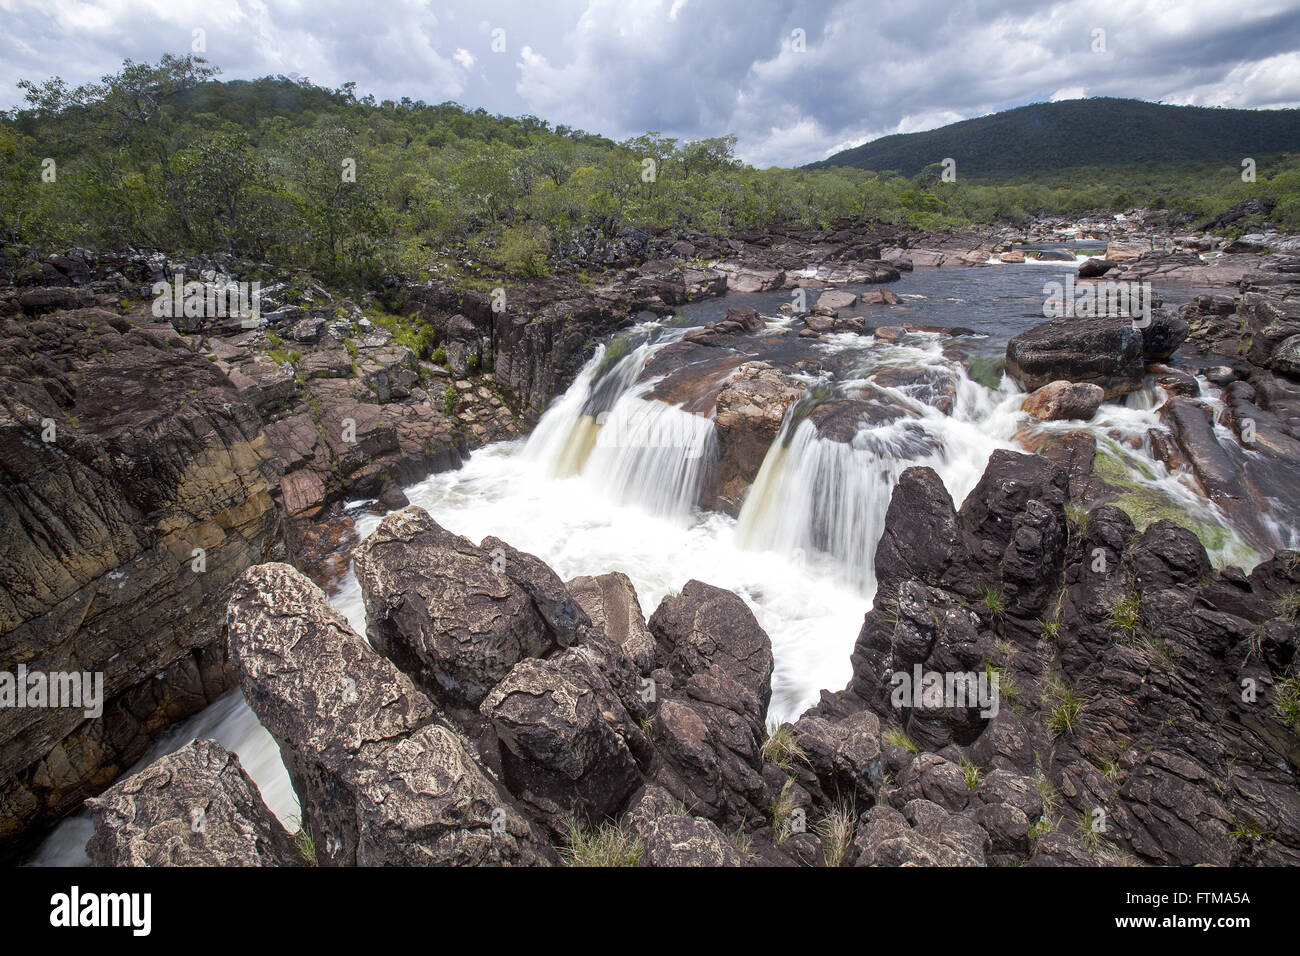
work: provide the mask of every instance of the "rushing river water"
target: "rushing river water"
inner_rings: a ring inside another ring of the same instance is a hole
[[[972,379],[944,336],[920,333],[893,345],[846,333],[810,347],[836,359],[836,388],[854,387],[887,366],[932,368],[957,378],[953,413],[945,415],[900,390],[895,397],[915,410],[907,420],[861,429],[853,443],[828,441],[791,413],[737,519],[694,508],[698,483],[716,450],[709,420],[644,398],[652,383],[635,383],[645,362],[690,327],[718,319],[732,305],[753,305],[768,321],[768,335],[777,335],[790,322],[778,312],[791,293],[771,292],[693,303],[670,323],[650,322],[629,331],[621,359],[601,348],[526,441],[496,444],[477,451],[462,469],[432,476],[406,490],[409,498],[449,529],[476,541],[493,534],[545,560],[562,578],[620,570],[632,579],[647,617],[664,597],[695,577],[743,596],[771,638],[776,663],[769,720],[793,720],[824,688],[841,689],[850,675],[849,654],[875,589],[873,557],[894,483],[909,464],[931,465],[959,504],[975,485],[995,448],[1021,448],[1016,439],[1029,419],[1019,409],[1022,394],[1008,380],[993,388]],[[1001,357],[1008,338],[1043,321],[1044,282],[1074,270],[1071,263],[1030,264],[919,270],[891,285],[907,309],[861,306],[840,314],[866,314],[874,324],[912,323],[967,327],[979,335],[962,337],[962,354],[975,359]],[[199,737],[211,737],[237,753],[271,809],[293,828],[299,809],[276,746],[235,690],[202,713],[178,725],[152,747],[145,762]],[[1159,396],[1140,391],[1121,404],[1106,404],[1088,426],[1145,486],[1207,522],[1224,521],[1184,477],[1171,475],[1149,455],[1147,430],[1161,427],[1153,409]],[[85,864],[84,844],[92,831],[86,813],[65,819],[30,861],[37,865]],[[364,635],[364,611],[357,582],[349,572],[330,599]],[[1214,557],[1250,565],[1253,553],[1230,537]],[[1204,289],[1162,289],[1167,306],[1176,306]],[[363,538],[382,518],[363,507],[355,511]],[[1081,427],[1075,422],[1034,426],[1043,431]]]

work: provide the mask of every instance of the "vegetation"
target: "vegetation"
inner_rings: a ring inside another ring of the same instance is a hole
[[[1278,717],[1300,733],[1300,676],[1291,676],[1277,679],[1274,707]]]
[[[637,864],[644,852],[644,846],[640,838],[628,832],[615,823],[604,822],[591,829],[585,828],[573,820],[567,826],[567,844],[561,851],[561,858],[568,865],[578,867],[631,867]]]
[[[1300,618],[1300,591],[1292,590],[1286,592],[1279,598],[1276,611],[1277,616],[1290,623],[1295,624]]]
[[[911,753],[916,754],[920,752],[920,747],[900,728],[892,727],[885,730],[883,737],[886,744],[892,746],[898,746],[902,747]]]
[[[782,843],[797,830],[795,822],[797,808],[793,792],[794,779],[788,779],[778,795],[776,800],[769,808],[770,822],[776,833],[776,841],[777,845]]]
[[[792,725],[782,724],[775,727],[770,727],[768,735],[762,746],[762,757],[765,762],[771,762],[788,774],[796,760],[807,763],[807,756],[794,737]]]
[[[1003,617],[1006,610],[1005,601],[1001,593],[995,587],[987,586],[980,591],[980,601],[992,619],[997,619]]]
[[[1054,674],[1049,676],[1046,682],[1046,694],[1043,702],[1051,707],[1047,720],[1048,725],[1055,736],[1060,737],[1072,732],[1078,722],[1085,701],[1076,695],[1060,676]]]
[[[1141,624],[1139,601],[1137,594],[1130,594],[1117,601],[1111,610],[1110,617],[1111,624],[1130,636],[1135,636]]]
[[[949,156],[957,159],[958,182],[964,175],[982,180],[1006,180],[1036,174],[1078,173],[1081,167],[1134,170],[1158,170],[1160,166],[1186,168],[1210,158],[1234,165],[1238,176],[1242,157],[1261,158],[1300,149],[1300,109],[1263,111],[1163,105],[1138,100],[1096,97],[1087,99],[1035,104],[959,122],[931,131],[888,136],[839,153],[809,168],[850,167],[917,175]]]
[[[831,867],[838,867],[842,865],[848,850],[852,843],[857,821],[855,802],[851,799],[839,801],[832,805],[823,818],[814,825],[814,831],[822,841],[826,866]]]
[[[1020,687],[1006,667],[997,666],[985,660],[984,669],[990,688],[996,686],[998,697],[1005,700],[1012,705],[1013,710],[1019,710]]]
[[[1060,817],[1058,810],[1061,800],[1060,793],[1043,771],[1040,764],[1036,770],[1035,783],[1042,801],[1043,809],[1041,816],[1031,825],[1028,836],[1032,839],[1037,839],[1058,829],[1060,824]]]
[[[419,359],[428,359],[432,353],[436,338],[436,332],[432,326],[417,320],[414,316],[408,319],[393,315],[376,313],[367,317],[393,334],[393,344],[410,348]]]
[[[752,169],[735,159],[733,136],[684,142],[652,132],[620,142],[530,116],[506,117],[456,105],[357,97],[352,82],[333,90],[281,76],[225,83],[202,57],[167,55],[156,64],[125,62],[118,72],[73,90],[61,79],[22,83],[28,105],[0,115],[0,240],[51,251],[77,245],[105,248],[141,245],[178,252],[224,252],[280,270],[302,267],[328,282],[384,288],[390,278],[452,273],[470,279],[483,267],[522,278],[546,275],[567,243],[594,230],[612,238],[625,229],[692,229],[725,234],[772,226],[825,226],[849,216],[933,230],[1146,205],[1206,221],[1248,199],[1265,199],[1278,226],[1300,231],[1300,156],[1265,157],[1296,145],[1294,112],[1208,110],[1171,114],[1172,107],[1091,101],[1030,107],[915,136],[964,136],[950,151],[925,140],[891,137],[870,145],[878,156],[904,140],[919,159],[883,163],[903,174],[859,169]],[[997,133],[1008,122],[1023,127],[1039,111],[1063,115],[1042,151],[1035,140]],[[928,165],[947,154],[963,158],[957,183],[943,182]],[[1141,119],[1140,133],[1125,133],[1141,110],[1196,120],[1191,123]],[[1057,175],[1061,162],[1122,163],[1139,163]],[[1258,159],[1257,182],[1241,182],[1239,156]],[[1157,150],[1198,157],[1197,164],[1173,163]],[[986,158],[975,146],[974,132],[998,147]],[[1236,232],[1258,225],[1254,212],[1230,225]],[[980,171],[1015,181],[976,181]],[[1075,148],[1086,139],[1102,151]]]
[[[299,821],[299,827],[292,835],[295,848],[305,864],[312,866],[318,865],[314,838],[306,821]]]

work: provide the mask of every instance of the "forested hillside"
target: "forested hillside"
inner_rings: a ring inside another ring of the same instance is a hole
[[[948,157],[956,158],[960,175],[979,180],[1010,180],[1088,167],[1122,168],[1160,164],[1168,169],[1195,169],[1211,159],[1238,165],[1243,158],[1265,159],[1300,150],[1300,110],[1247,110],[1164,105],[1129,99],[1095,98],[1030,105],[921,132],[887,136],[837,154],[808,168],[848,167],[915,175]]]
[[[326,278],[370,283],[386,272],[410,275],[482,265],[524,276],[548,271],[552,254],[580,231],[678,228],[724,233],[777,225],[822,224],[849,215],[932,229],[1141,205],[1167,208],[1204,221],[1254,195],[1279,200],[1270,220],[1300,230],[1300,159],[1261,165],[1256,183],[1243,183],[1235,157],[1186,167],[1102,168],[1054,179],[1032,165],[1030,152],[1018,181],[994,185],[973,182],[964,158],[956,183],[943,182],[933,167],[909,176],[852,169],[755,170],[736,160],[732,136],[684,142],[651,131],[621,143],[534,117],[509,118],[456,105],[358,98],[350,82],[334,91],[284,77],[226,82],[201,58],[165,56],[157,65],[125,62],[120,72],[75,90],[59,80],[23,84],[29,105],[0,117],[0,233],[6,241],[44,248],[142,246],[179,251],[221,251],[270,263],[306,267]],[[1141,157],[1141,138],[1118,128],[1107,133],[1130,159]]]

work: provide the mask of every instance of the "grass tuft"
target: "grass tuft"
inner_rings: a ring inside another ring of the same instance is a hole
[[[1051,707],[1046,721],[1055,736],[1060,737],[1072,732],[1077,725],[1086,700],[1075,695],[1072,689],[1057,675],[1049,675],[1046,685],[1047,692],[1043,702]]]
[[[593,829],[584,828],[575,821],[569,821],[567,828],[567,845],[561,848],[560,855],[566,865],[576,867],[631,867],[637,864],[644,852],[644,847],[639,837],[627,831],[619,824],[604,822]]]
[[[984,587],[980,593],[980,601],[991,617],[997,619],[1003,617],[1006,611],[1005,600],[1001,592],[992,587]]]
[[[771,762],[788,773],[796,761],[808,762],[806,753],[799,745],[795,739],[792,726],[788,724],[782,724],[774,727],[769,727],[768,735],[762,746],[762,757],[765,762]]]
[[[884,742],[889,745],[902,747],[911,753],[916,754],[920,753],[920,747],[900,728],[893,727],[886,729],[883,735]]]
[[[822,841],[826,865],[830,867],[841,867],[852,842],[856,825],[857,816],[853,799],[839,801],[830,808],[823,819],[814,825],[814,831]]]
[[[1109,619],[1111,624],[1131,636],[1136,634],[1141,624],[1138,595],[1129,595],[1119,600],[1112,608]]]

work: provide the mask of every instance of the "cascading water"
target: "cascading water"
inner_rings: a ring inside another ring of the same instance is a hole
[[[1092,422],[1029,423],[1019,407],[1023,395],[1007,381],[992,389],[973,381],[939,336],[914,335],[895,345],[854,335],[834,335],[812,348],[851,359],[849,372],[824,385],[844,395],[871,388],[904,412],[881,422],[865,416],[831,438],[816,427],[817,389],[792,411],[768,453],[738,520],[695,507],[715,454],[713,421],[650,397],[655,382],[637,382],[655,352],[681,337],[685,330],[648,323],[630,332],[627,344],[598,349],[567,391],[552,404],[528,440],[480,448],[461,469],[432,476],[406,489],[407,496],[450,530],[476,541],[493,534],[546,561],[563,579],[622,570],[632,580],[646,615],[693,577],[733,591],[746,600],[772,641],[775,663],[769,721],[793,720],[825,688],[842,688],[850,674],[849,654],[874,591],[873,558],[894,484],[904,468],[918,463],[935,468],[958,506],[978,481],[994,448],[1020,448],[1020,432],[1089,429],[1124,481],[1196,516],[1227,525],[1185,475],[1171,474],[1151,456],[1149,431],[1164,428],[1147,397],[1104,405]],[[237,753],[274,812],[293,826],[298,807],[275,744],[236,691],[157,741],[147,760],[199,736],[212,737]],[[908,385],[883,386],[872,378],[890,367],[922,368],[953,381],[949,413],[918,400],[919,391]],[[68,819],[47,839],[33,863],[84,864],[89,822],[84,812]],[[364,610],[357,581],[350,572],[334,589],[330,600],[364,635]],[[924,292],[969,286],[976,278],[945,270],[926,272]],[[375,512],[360,512],[356,528],[363,538],[382,520]],[[1231,541],[1213,555],[1252,564],[1253,553],[1234,553]],[[1015,266],[985,272],[996,282],[1020,281]],[[992,305],[1026,327],[1037,319]]]
[[[653,353],[680,337],[681,330],[671,330],[651,344],[645,343],[623,355],[602,345],[564,397],[549,410],[527,444],[524,454],[541,463],[552,478],[582,476],[616,502],[640,505],[653,514],[685,519],[698,499],[701,486],[716,463],[716,438],[711,420],[648,397],[656,381],[635,381]]]
[[[837,562],[845,576],[868,593],[874,592],[873,543],[879,539],[888,502],[899,474],[910,463],[901,456],[901,450],[864,447],[857,437],[850,444],[821,438],[812,422],[789,415],[780,435],[767,454],[754,486],[741,511],[737,531],[738,544],[749,549],[767,548],[803,558],[812,549],[829,555]]]
[[[973,488],[994,448],[1012,446],[1019,399],[1010,385],[992,393],[970,380],[960,366],[943,358],[935,338],[922,336],[919,345],[892,347],[872,358],[870,372],[893,366],[934,369],[952,379],[955,389],[951,416],[916,400],[903,388],[880,387],[864,379],[848,381],[839,394],[870,388],[909,413],[881,423],[860,422],[847,442],[822,436],[807,415],[820,403],[834,398],[825,388],[815,388],[790,409],[739,515],[737,535],[740,546],[751,549],[771,549],[802,558],[812,551],[828,556],[838,573],[869,598],[875,594],[874,557],[895,483],[906,468],[921,464],[934,468],[958,505]]]

